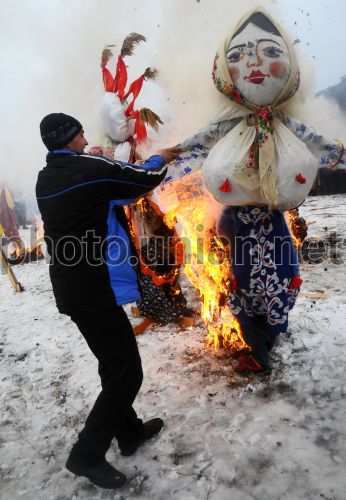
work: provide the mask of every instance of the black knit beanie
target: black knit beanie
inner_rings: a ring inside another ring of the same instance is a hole
[[[40,131],[42,140],[49,151],[56,149],[62,148],[69,144],[74,137],[81,131],[83,127],[79,121],[72,117],[63,113],[52,113],[43,118],[40,124]]]

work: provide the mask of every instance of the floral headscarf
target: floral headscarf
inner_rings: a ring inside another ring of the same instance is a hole
[[[273,118],[296,92],[299,86],[299,72],[293,48],[282,28],[277,25],[270,15],[260,8],[256,8],[243,17],[236,26],[225,38],[220,45],[214,61],[213,74],[213,80],[217,89],[229,99],[229,104],[226,111],[228,118],[245,117],[251,116],[252,120],[257,124],[257,132],[249,153],[249,161],[255,157],[258,149],[259,188],[262,196],[269,206],[275,206],[277,202],[276,171],[275,162],[275,144],[273,138],[274,127]],[[288,49],[290,60],[290,74],[282,90],[273,100],[270,104],[262,106],[250,101],[241,94],[232,80],[228,67],[226,52],[232,39],[240,29],[255,13],[261,13],[272,23],[280,34]]]

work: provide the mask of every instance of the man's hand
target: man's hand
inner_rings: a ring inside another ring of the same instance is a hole
[[[166,163],[169,163],[178,157],[181,151],[181,149],[177,147],[172,147],[170,148],[162,149],[157,151],[155,154],[163,157]]]

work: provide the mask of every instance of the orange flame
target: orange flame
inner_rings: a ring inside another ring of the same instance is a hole
[[[206,229],[206,222],[210,217],[208,210],[208,199],[203,189],[199,187],[199,196],[196,197],[196,184],[191,190],[185,181],[185,188],[177,206],[165,215],[165,221],[168,226],[173,228],[178,220],[180,228],[179,235],[185,246],[185,259],[184,272],[201,297],[201,316],[208,329],[208,335],[207,340],[208,346],[221,347],[229,347],[233,350],[245,349],[246,345],[242,338],[239,324],[225,301],[230,289],[232,277],[231,265],[228,256],[228,250],[212,229]],[[165,196],[164,191],[161,196]]]
[[[31,227],[31,233],[30,237],[31,241],[31,245],[26,245],[24,241],[19,238],[18,241],[12,241],[9,246],[8,250],[8,254],[9,258],[12,263],[21,263],[42,259],[44,256],[42,248],[44,233],[43,223],[41,217],[36,214],[34,223]]]
[[[303,243],[303,239],[299,238],[299,232],[298,230],[299,226],[297,223],[297,218],[299,215],[298,209],[293,209],[286,212],[285,211],[285,216],[286,222],[288,227],[295,246],[298,250],[302,245]]]

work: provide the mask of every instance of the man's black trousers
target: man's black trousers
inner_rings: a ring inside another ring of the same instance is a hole
[[[80,460],[86,463],[96,463],[103,460],[113,438],[117,438],[120,448],[134,440],[142,433],[142,421],[138,418],[132,405],[140,388],[143,378],[142,366],[137,344],[132,327],[127,316],[122,307],[115,307],[97,314],[72,316],[71,317],[84,337],[93,353],[99,361],[99,374],[101,378],[102,389],[86,421],[84,429],[79,433],[79,438],[72,451]]]

